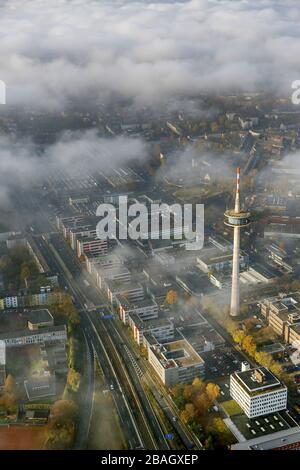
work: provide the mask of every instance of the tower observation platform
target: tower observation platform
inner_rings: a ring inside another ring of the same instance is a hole
[[[250,212],[245,211],[241,210],[239,212],[235,212],[235,210],[227,210],[224,214],[226,219],[224,220],[225,225],[233,227],[239,226],[237,227],[244,227],[250,224],[251,223],[250,216],[251,216]]]

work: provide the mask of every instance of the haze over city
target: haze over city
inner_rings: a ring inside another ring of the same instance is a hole
[[[300,111],[297,101],[300,85],[300,9],[298,0],[43,0],[3,0],[0,5],[0,446],[0,450],[42,450],[55,457],[54,450],[94,450],[102,465],[122,464],[131,468],[141,463],[196,465],[221,451],[244,450],[292,450],[300,448]]]

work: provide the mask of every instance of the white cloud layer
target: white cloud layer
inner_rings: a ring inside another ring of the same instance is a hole
[[[275,86],[288,94],[291,81],[300,78],[300,15],[299,0],[221,0],[157,1],[135,0],[2,0],[0,6],[0,78],[7,82],[7,103],[15,104],[38,105],[49,110],[63,107],[76,97],[84,99],[92,96],[100,102],[114,95],[131,98],[138,103],[159,103],[164,98],[190,95],[205,91],[230,91],[237,89],[251,91],[262,85],[266,88]]]
[[[22,139],[16,141],[6,136],[0,136],[0,206],[9,205],[11,195],[15,188],[29,189],[34,184],[43,184],[44,179],[54,172],[59,175],[64,175],[65,171],[70,177],[78,178],[111,168],[121,165],[125,165],[132,160],[144,161],[147,156],[147,145],[139,139],[130,139],[121,136],[111,139],[99,138],[95,130],[79,132],[65,132],[55,144],[48,146],[42,155],[38,154],[35,144],[29,139]]]

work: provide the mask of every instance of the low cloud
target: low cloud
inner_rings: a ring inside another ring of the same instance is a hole
[[[0,42],[1,46],[0,65],[1,78],[7,83],[7,102],[14,105],[26,105],[54,110],[66,107],[75,98],[83,101],[93,96],[95,103],[104,102],[113,96],[131,99],[137,104],[158,105],[172,97],[189,97],[206,91],[215,92],[242,90],[250,91],[262,87],[269,90],[275,88],[289,94],[291,81],[300,77],[299,53],[300,47],[300,12],[298,0],[204,0],[176,1],[116,0],[112,1],[80,0],[26,0],[2,0],[0,10]]]
[[[126,165],[129,161],[136,160],[143,161],[147,155],[147,145],[138,139],[131,139],[124,137],[118,137],[111,139],[104,139],[97,136],[97,132],[93,130],[88,131],[64,132],[55,144],[48,146],[43,153],[39,152],[37,146],[29,139],[21,139],[17,141],[5,136],[0,136],[0,205],[8,204],[10,192],[16,188],[27,189],[33,184],[39,184],[53,172],[62,175],[66,172],[69,177],[81,178],[87,173],[92,174],[97,171],[101,171],[121,165]]]

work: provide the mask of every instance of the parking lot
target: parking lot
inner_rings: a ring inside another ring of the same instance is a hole
[[[241,359],[236,351],[226,351],[219,349],[213,351],[202,354],[206,364],[206,378],[214,381],[218,378],[223,377],[227,377],[234,372],[241,369]]]

